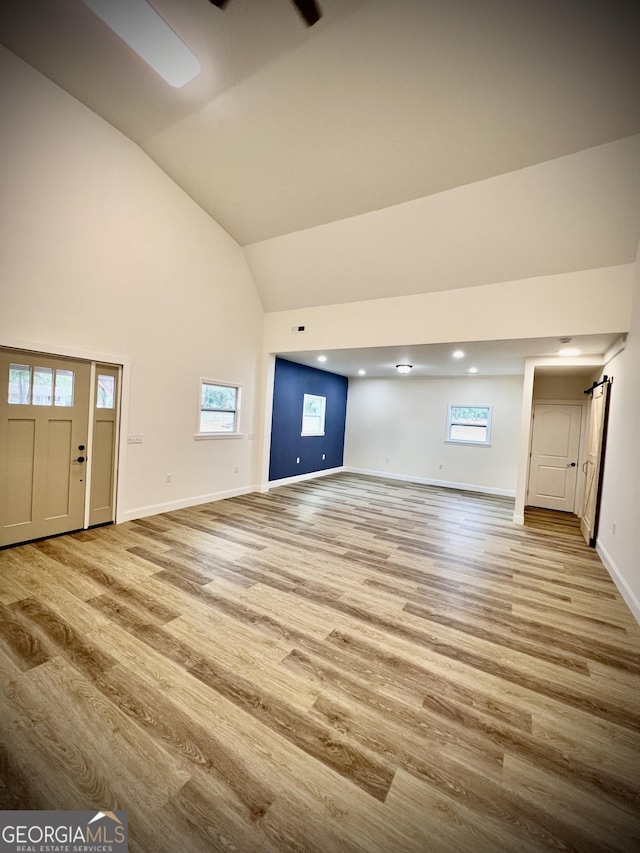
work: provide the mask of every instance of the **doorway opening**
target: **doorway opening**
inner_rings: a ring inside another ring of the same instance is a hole
[[[552,403],[544,404],[538,403],[533,406],[533,417],[527,505],[540,508],[575,513],[578,479],[583,408],[581,403],[572,404]]]

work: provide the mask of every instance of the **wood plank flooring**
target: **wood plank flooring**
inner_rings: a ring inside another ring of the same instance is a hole
[[[575,517],[540,510],[528,511],[524,528],[513,525],[511,500],[340,473],[320,479],[0,552],[0,808],[127,809],[132,851],[182,853],[193,851],[391,853],[474,851],[640,851],[640,631],[596,554],[582,541]]]

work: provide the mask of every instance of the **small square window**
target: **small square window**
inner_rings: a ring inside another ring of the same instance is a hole
[[[198,429],[197,437],[214,437],[239,435],[240,386],[223,384],[201,379],[200,388],[200,399]]]
[[[326,397],[322,396],[308,394],[304,394],[301,436],[323,436],[325,432]]]
[[[492,406],[476,406],[450,405],[448,408],[446,442],[482,445],[490,446]]]

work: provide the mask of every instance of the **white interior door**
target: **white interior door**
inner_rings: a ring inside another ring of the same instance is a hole
[[[589,425],[587,443],[587,458],[584,466],[586,475],[585,490],[581,522],[581,530],[586,542],[590,545],[595,544],[597,521],[599,485],[601,472],[604,435],[604,429],[609,389],[609,384],[606,382],[593,390],[589,415]]]
[[[534,405],[534,411],[528,497],[528,505],[569,512],[574,512],[578,466],[578,459],[582,411],[582,405],[544,404]]]
[[[84,526],[90,378],[90,362],[1,349],[0,354],[0,547],[78,529]]]

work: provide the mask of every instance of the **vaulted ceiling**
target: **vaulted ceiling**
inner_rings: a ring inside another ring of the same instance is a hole
[[[222,11],[205,0],[153,0],[152,4],[197,55],[203,72],[180,90],[171,88],[149,68],[79,0],[3,0],[0,33],[3,44],[127,135],[244,247],[267,310],[462,286],[632,262],[640,235],[640,142],[627,139],[640,133],[640,4],[617,0],[320,0],[323,18],[308,30],[289,0],[234,0]],[[386,255],[397,269],[406,239],[412,268],[392,277],[382,264],[379,277],[358,275],[359,255],[349,256],[360,239],[376,250],[376,212],[395,210],[395,249]],[[487,267],[487,225],[482,210],[503,210],[491,228],[504,234],[504,261],[497,263],[495,245]],[[517,210],[501,198],[515,181],[518,194]],[[431,234],[414,223],[434,222]],[[298,284],[306,274],[304,296]],[[356,225],[365,217],[365,232]]]

